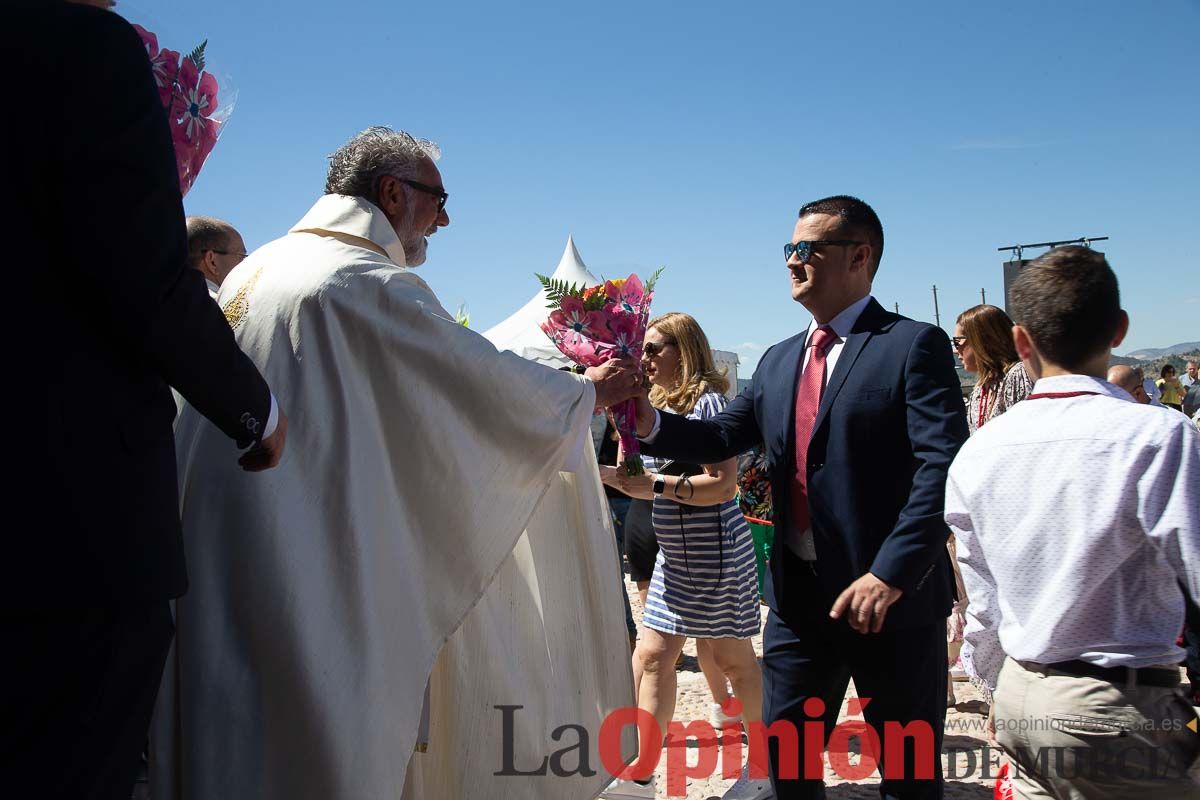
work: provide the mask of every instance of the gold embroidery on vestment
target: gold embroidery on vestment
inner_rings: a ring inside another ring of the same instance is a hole
[[[221,309],[230,327],[235,330],[243,323],[249,309],[248,295],[253,289],[262,274],[263,268],[261,265],[251,277]]]

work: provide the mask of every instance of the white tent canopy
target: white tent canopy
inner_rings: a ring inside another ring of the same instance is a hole
[[[524,358],[555,368],[570,366],[571,362],[559,352],[539,326],[550,314],[544,288],[521,308],[509,317],[482,334],[499,349],[511,351]],[[571,237],[569,237],[562,257],[551,278],[590,287],[601,283],[585,266]]]

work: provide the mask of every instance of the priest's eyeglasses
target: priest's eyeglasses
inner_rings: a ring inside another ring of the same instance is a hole
[[[408,179],[396,177],[395,179],[399,182],[422,192],[429,194],[438,198],[438,213],[444,210],[449,196],[447,192],[442,189]]]
[[[822,246],[856,246],[864,243],[859,241],[847,240],[813,240],[811,241],[801,241],[794,243],[788,243],[784,245],[785,260],[790,261],[795,254],[800,266],[806,265],[810,261],[814,247]]]

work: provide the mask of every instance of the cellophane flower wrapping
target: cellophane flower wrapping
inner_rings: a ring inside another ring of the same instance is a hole
[[[207,40],[186,54],[159,46],[158,37],[141,26],[133,24],[147,52],[160,100],[167,115],[174,147],[181,194],[187,195],[232,113],[236,94],[228,87],[228,81],[221,81],[207,68]]]
[[[649,318],[654,286],[661,269],[644,283],[635,273],[624,279],[605,281],[602,285],[588,288],[558,281],[539,275],[552,311],[541,327],[559,350],[575,364],[587,367],[597,366],[614,359],[631,358],[640,365],[643,344]],[[639,475],[645,472],[640,453],[640,444],[636,435],[636,401],[631,399],[614,406],[611,410],[624,455],[624,466],[629,475]]]

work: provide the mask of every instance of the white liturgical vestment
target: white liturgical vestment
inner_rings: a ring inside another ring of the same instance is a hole
[[[404,267],[403,247],[381,211],[364,200],[328,194],[286,236],[259,249],[229,274],[218,297],[240,345],[265,375],[289,420],[286,452],[276,470],[243,473],[225,436],[189,407],[177,423],[180,498],[191,588],[177,603],[176,641],[167,663],[152,731],[152,796],[160,800],[373,800],[377,798],[591,798],[607,781],[598,756],[600,723],[607,712],[634,703],[614,538],[594,458],[578,458],[596,397],[590,381],[498,352],[485,338],[457,324],[422,280]],[[508,749],[514,769],[528,773],[582,736],[553,734],[563,725],[580,725],[591,734],[582,748],[553,762],[572,773],[582,757],[594,775],[500,776]],[[427,681],[430,688],[428,748],[415,753]],[[522,706],[508,714],[512,734],[505,743],[505,713],[496,706]]]

